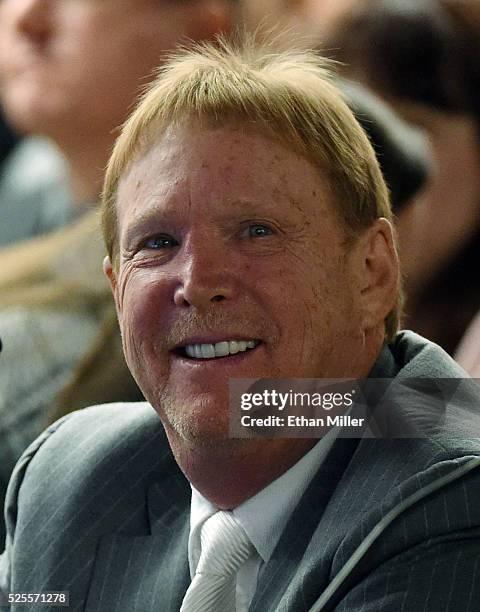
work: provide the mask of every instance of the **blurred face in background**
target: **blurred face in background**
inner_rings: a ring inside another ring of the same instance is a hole
[[[211,36],[218,29],[226,26],[226,3],[220,0],[91,0],[0,0],[0,91],[7,114],[14,125],[22,131],[45,134],[61,142],[74,130],[78,133],[108,133],[122,122],[142,84],[146,83],[166,50],[173,48],[182,37],[197,39]]]
[[[253,29],[260,24],[270,27],[276,24],[285,17],[289,9],[289,0],[243,0],[242,4],[243,16],[245,22],[248,28]]]
[[[268,28],[275,27],[291,29],[293,35],[300,33],[305,36],[306,42],[310,41],[314,44],[322,43],[321,38],[344,12],[350,10],[354,5],[370,0],[243,0],[243,15],[248,28],[257,28],[260,24]]]
[[[318,32],[326,32],[335,23],[337,19],[350,10],[360,4],[368,4],[370,0],[303,0],[304,12],[308,23],[314,24]]]

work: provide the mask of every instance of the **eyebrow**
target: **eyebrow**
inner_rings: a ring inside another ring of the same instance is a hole
[[[130,220],[123,233],[123,242],[128,245],[137,236],[145,233],[150,228],[164,224],[171,225],[171,215],[170,211],[161,211],[153,205],[140,211]]]

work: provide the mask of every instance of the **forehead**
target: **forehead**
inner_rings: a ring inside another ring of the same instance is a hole
[[[242,202],[255,204],[265,209],[290,209],[300,215],[312,217],[331,211],[331,195],[329,183],[324,173],[307,159],[287,146],[266,135],[245,126],[232,126],[205,128],[184,125],[169,128],[150,145],[147,151],[131,164],[119,184],[117,203],[120,224],[127,213],[129,217],[150,208],[157,210],[163,207],[179,207],[185,201],[203,208],[218,210],[231,207],[233,202]]]

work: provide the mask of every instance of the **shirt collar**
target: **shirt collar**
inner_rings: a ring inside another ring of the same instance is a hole
[[[324,460],[337,435],[337,428],[332,428],[327,434],[317,442],[313,448],[288,470],[265,488],[233,510],[234,515],[245,530],[264,562],[268,562],[292,513],[310,482]]]
[[[233,514],[244,529],[264,562],[268,562],[275,548],[288,520],[314,475],[324,460],[338,434],[339,428],[334,427],[322,438],[316,443],[314,447],[287,471],[255,495],[244,502],[233,510]],[[192,491],[190,523],[190,533],[188,546],[190,570],[193,576],[200,556],[200,531],[203,524],[211,515],[219,510],[191,485]]]

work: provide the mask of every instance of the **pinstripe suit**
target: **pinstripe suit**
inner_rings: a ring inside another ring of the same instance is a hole
[[[480,605],[480,442],[456,439],[446,430],[440,437],[411,440],[338,439],[297,506],[269,562],[263,570],[251,608],[254,612],[320,610],[343,612],[478,611]],[[189,582],[187,555],[190,487],[172,458],[159,419],[147,403],[100,406],[69,415],[46,431],[25,453],[16,469],[9,489],[7,507],[8,548],[0,560],[0,586],[5,590],[24,591],[70,590],[70,610],[102,611],[177,611]],[[402,335],[395,349],[402,362],[399,376],[424,375],[433,368],[437,376],[459,376],[462,372],[437,348],[411,335]]]

